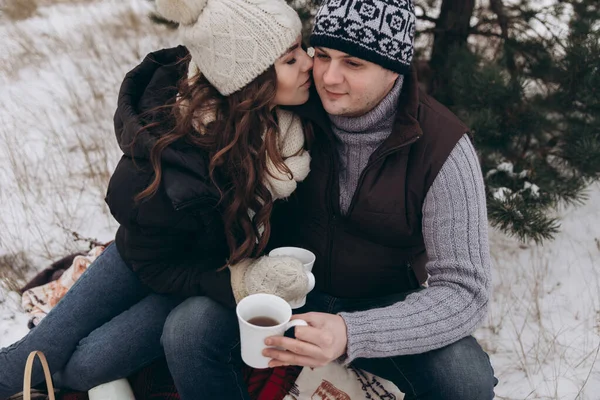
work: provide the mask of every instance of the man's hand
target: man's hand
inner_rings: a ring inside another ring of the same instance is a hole
[[[278,336],[266,338],[265,342],[266,346],[276,346],[287,351],[270,348],[264,350],[263,355],[272,359],[269,364],[271,368],[288,365],[308,366],[313,368],[323,366],[345,354],[347,343],[347,327],[342,317],[332,314],[312,312],[293,316],[292,319],[301,319],[307,322],[310,326],[296,326],[295,331],[296,339]]]

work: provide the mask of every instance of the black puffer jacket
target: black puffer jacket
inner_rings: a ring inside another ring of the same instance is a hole
[[[126,262],[153,291],[160,293],[174,293],[186,296],[197,295],[207,295],[230,305],[235,304],[231,293],[228,270],[221,272],[215,271],[225,264],[228,253],[221,216],[217,206],[218,193],[208,176],[208,159],[204,152],[183,142],[174,144],[164,151],[162,157],[163,176],[158,194],[136,203],[133,198],[150,184],[154,175],[149,159],[152,145],[164,131],[164,126],[139,133],[141,127],[153,121],[143,113],[156,107],[173,102],[177,93],[176,83],[187,70],[187,64],[177,62],[188,54],[184,46],[150,53],[140,65],[127,74],[121,87],[114,121],[117,140],[124,154],[118,164],[109,184],[106,200],[112,214],[120,225],[116,237],[116,244],[120,254]]]

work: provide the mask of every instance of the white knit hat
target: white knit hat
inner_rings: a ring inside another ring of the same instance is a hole
[[[164,17],[180,24],[179,29],[182,43],[186,46],[199,69],[208,80],[221,94],[226,96],[241,89],[267,70],[294,42],[301,32],[302,24],[296,12],[283,0],[156,0],[157,10]]]

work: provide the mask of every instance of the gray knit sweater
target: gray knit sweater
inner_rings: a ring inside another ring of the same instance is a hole
[[[410,295],[403,301],[388,307],[352,313],[340,313],[346,323],[348,332],[347,363],[356,358],[377,358],[422,353],[443,347],[471,334],[485,318],[491,289],[491,263],[489,251],[487,215],[483,178],[477,156],[469,139],[466,134],[457,144],[446,161],[427,194],[423,206],[423,233],[429,261],[425,266],[429,274],[428,287]],[[391,132],[398,96],[402,85],[400,81],[378,107],[364,116],[356,118],[343,118],[331,116],[334,131],[338,137],[342,168],[340,175],[340,203],[342,210],[346,211],[356,187],[359,175],[366,165],[370,155]],[[386,127],[387,134],[382,133],[382,127]],[[375,115],[383,119],[378,121]]]
[[[394,123],[397,103],[402,89],[403,76],[400,75],[390,93],[381,101],[379,105],[365,115],[358,118],[349,118],[330,115],[332,129],[338,140],[337,145],[340,156],[339,177],[340,201],[340,207],[343,214],[347,212],[361,173],[367,164],[371,155],[390,134]]]

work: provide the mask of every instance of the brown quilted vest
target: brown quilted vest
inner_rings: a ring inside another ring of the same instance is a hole
[[[341,215],[339,205],[338,156],[329,120],[316,95],[304,105],[294,109],[300,116],[313,122],[316,139],[311,149],[311,173],[287,202],[276,202],[272,220],[272,233],[270,247],[295,245],[309,249],[316,254],[316,262],[313,270],[319,290],[337,297],[348,298],[371,298],[414,290],[428,278],[425,268],[427,259],[422,232],[422,208],[426,194],[448,156],[458,141],[469,129],[446,108],[419,89],[415,69],[405,81],[399,101],[397,115],[392,133],[372,155],[360,178],[347,215]]]

